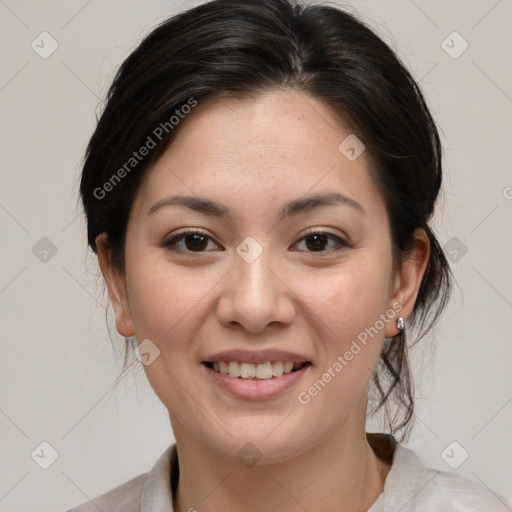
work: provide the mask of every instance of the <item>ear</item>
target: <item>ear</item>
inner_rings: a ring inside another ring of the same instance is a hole
[[[101,233],[96,239],[97,255],[100,268],[108,288],[109,296],[115,311],[116,328],[121,335],[125,337],[133,336],[135,332],[126,291],[126,285],[124,277],[119,271],[112,266],[110,245],[109,246],[107,233]]]
[[[427,234],[424,229],[417,228],[413,234],[414,240],[414,248],[409,256],[395,273],[393,287],[393,294],[389,305],[395,305],[393,309],[397,310],[397,304],[402,306],[396,317],[401,316],[405,321],[412,313],[423,277],[428,264],[430,253],[430,242]],[[385,337],[392,337],[399,333],[396,322],[388,322],[385,329]]]

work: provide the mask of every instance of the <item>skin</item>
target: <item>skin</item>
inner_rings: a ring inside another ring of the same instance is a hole
[[[297,394],[308,389],[346,351],[357,336],[398,303],[404,320],[411,314],[428,260],[429,242],[424,230],[415,231],[416,246],[410,258],[394,271],[387,213],[381,196],[369,174],[366,152],[351,162],[337,148],[351,132],[322,102],[294,89],[270,91],[245,101],[227,99],[200,106],[182,122],[178,137],[144,178],[131,209],[126,236],[126,273],[120,273],[111,265],[107,235],[98,237],[98,259],[115,310],[117,331],[125,337],[136,335],[138,342],[149,338],[162,352],[145,370],[155,392],[167,408],[179,451],[180,477],[174,505],[176,511],[200,510],[295,511],[302,507],[310,512],[331,510],[366,511],[382,491],[390,466],[376,457],[366,439],[365,428],[368,385],[379,358],[384,338],[397,335],[396,316],[305,406],[297,400]],[[253,350],[276,348],[299,353],[313,364],[298,383],[271,400],[251,401],[233,397],[212,383],[201,363],[208,354],[238,348]],[[345,194],[361,205],[365,212],[338,203],[275,222],[279,207],[302,196],[335,191]],[[149,215],[148,210],[158,201],[172,194],[203,196],[230,208],[233,217],[222,220],[179,206],[164,207]],[[181,228],[198,228],[208,236],[200,252],[194,252],[193,240],[182,240],[174,251],[163,244]],[[250,265],[236,253],[236,248],[250,235],[264,250]],[[239,450],[250,441],[263,455],[256,465],[247,468],[236,456]],[[318,252],[305,231],[310,229],[335,235],[349,243],[346,247],[326,238]]]

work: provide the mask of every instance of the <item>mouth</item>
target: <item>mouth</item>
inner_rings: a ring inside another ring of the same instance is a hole
[[[241,380],[250,380],[254,381],[267,380],[275,380],[285,375],[298,372],[312,364],[308,361],[299,362],[285,361],[268,361],[261,363],[252,363],[237,361],[203,361],[202,364],[211,370],[219,374]]]

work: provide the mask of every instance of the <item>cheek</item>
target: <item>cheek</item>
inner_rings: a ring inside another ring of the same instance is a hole
[[[138,337],[154,339],[156,343],[166,344],[180,338],[177,333],[188,320],[188,316],[194,316],[201,307],[201,300],[211,286],[208,279],[189,270],[185,270],[173,265],[162,258],[150,258],[147,254],[138,258],[136,252],[133,256],[128,287],[130,308],[133,321]]]
[[[320,363],[314,378],[306,384],[314,387],[303,389],[315,401],[310,410],[314,416],[326,415],[333,421],[353,408],[357,400],[363,400],[367,392],[367,386],[378,363],[384,337],[384,324],[379,320],[388,307],[388,287],[391,265],[391,258],[385,251],[379,252],[374,249],[355,253],[346,264],[333,270],[332,274],[316,281],[315,292],[308,295],[308,304],[317,318],[315,322],[319,350],[318,354]],[[336,404],[332,409],[326,408],[325,403]],[[306,294],[306,286],[302,290]]]
[[[188,376],[183,370],[197,364],[194,340],[199,338],[198,334],[207,316],[208,304],[207,292],[215,285],[215,279],[173,266],[168,262],[152,260],[148,258],[144,264],[140,259],[133,273],[129,287],[132,316],[139,343],[146,339],[151,340],[159,349],[159,356],[150,364],[143,367],[147,377],[156,394],[166,406],[175,411],[180,411],[182,404],[189,404],[190,397],[186,390],[193,389],[193,381],[187,382]]]
[[[333,269],[332,273],[326,274],[312,281],[303,282],[300,293],[304,297],[304,301],[321,321],[324,336],[332,341],[339,348],[340,344],[345,344],[367,328],[373,326],[388,306],[388,291],[390,260],[383,255],[371,254],[356,255],[350,263]]]
[[[386,312],[387,304],[387,288],[389,276],[385,265],[367,258],[364,264],[351,266],[335,272],[327,279],[318,282],[315,293],[308,293],[308,303],[316,318],[318,344],[321,348],[320,364],[314,376],[301,390],[302,394],[298,397],[301,404],[306,404],[308,414],[327,423],[339,423],[358,403],[364,404],[368,389],[368,385],[378,363],[381,351],[384,332],[380,315]]]

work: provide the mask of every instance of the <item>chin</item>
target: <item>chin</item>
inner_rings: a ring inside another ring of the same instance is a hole
[[[238,421],[224,424],[227,430],[232,434],[232,438],[222,428],[217,438],[211,438],[212,431],[205,433],[208,437],[202,439],[210,448],[218,452],[222,456],[238,460],[248,467],[255,465],[276,464],[289,460],[311,449],[317,442],[313,434],[304,429],[304,424],[290,425],[283,426],[287,420],[282,417],[278,420],[276,418],[268,419],[253,416],[250,420]],[[256,427],[255,422],[260,422]]]

